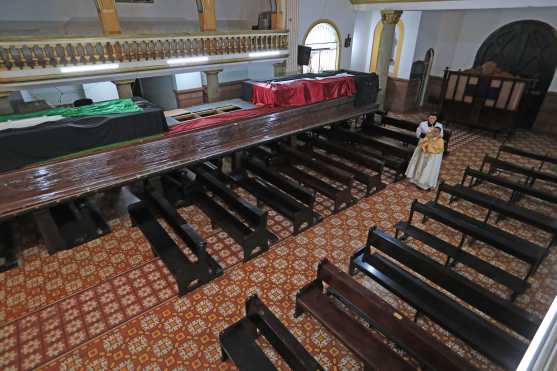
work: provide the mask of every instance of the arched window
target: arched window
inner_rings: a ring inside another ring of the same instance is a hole
[[[318,21],[310,28],[305,38],[304,45],[312,48],[310,63],[308,66],[304,66],[304,73],[310,72],[317,73],[327,70],[335,70],[339,68],[340,50],[340,37],[336,27],[331,21]]]

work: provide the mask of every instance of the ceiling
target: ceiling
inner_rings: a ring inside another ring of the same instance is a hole
[[[508,8],[543,7],[557,7],[557,0],[428,0],[430,1],[416,0],[350,0],[356,7],[359,10],[391,9],[406,10],[454,10],[477,9]]]

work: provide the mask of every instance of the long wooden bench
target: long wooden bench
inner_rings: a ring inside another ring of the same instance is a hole
[[[528,312],[491,293],[488,290],[438,263],[420,252],[409,247],[399,240],[388,235],[374,227],[370,232],[367,245],[372,246],[442,288],[509,328],[528,339],[532,338],[540,324],[541,320]]]
[[[207,253],[205,243],[202,239],[187,223],[161,194],[154,192],[148,196],[148,203],[157,208],[173,230],[185,243],[197,258],[195,262],[189,259],[159,223],[144,201],[130,205],[128,209],[134,225],[138,226],[150,244],[154,252],[162,261],[176,280],[179,295],[183,295],[222,274],[223,270],[215,260]]]
[[[345,162],[340,161],[323,154],[313,151],[314,147],[325,149],[313,144],[317,141],[312,138],[303,137],[302,140],[306,141],[307,146],[311,151],[311,156],[321,162],[326,163],[351,174],[355,180],[365,185],[366,187],[366,194],[369,195],[382,189],[386,186],[381,181],[381,176],[383,169],[383,164],[376,168],[380,170],[379,174],[370,175]],[[327,154],[333,154],[339,156],[339,154],[334,152],[327,151]],[[361,154],[353,154],[357,156]],[[328,147],[326,142],[325,147]],[[340,156],[346,158],[345,156]]]
[[[552,235],[552,239],[548,242],[548,247],[552,246],[556,242],[557,236],[557,219],[540,213],[533,210],[527,209],[508,202],[488,194],[460,185],[450,185],[443,182],[439,186],[435,202],[438,202],[441,192],[448,193],[451,197],[450,202],[458,199],[462,199],[488,209],[488,213],[485,219],[487,223],[492,212],[496,212],[501,215],[509,217],[538,228]]]
[[[196,197],[196,204],[210,217],[211,221],[219,226],[241,245],[244,251],[244,262],[260,254],[269,248],[270,241],[275,240],[270,232],[266,230],[267,222],[267,214],[242,198],[220,181],[212,173],[202,166],[199,166],[193,169],[196,175],[196,181],[204,190],[212,193],[218,197],[226,206],[239,215],[241,219],[222,206],[212,198],[208,197],[204,192],[200,192]]]
[[[223,330],[219,335],[221,350],[222,360],[231,359],[240,371],[273,371],[277,369],[264,352],[256,342],[261,333],[293,371],[324,370],[320,365],[293,335],[255,294],[246,300],[245,307],[245,317]]]
[[[403,240],[409,237],[413,238],[440,252],[446,256],[445,266],[449,267],[454,265],[450,262],[459,263],[471,268],[494,281],[504,286],[509,288],[512,292],[510,299],[513,301],[517,295],[522,294],[529,287],[528,283],[520,278],[513,275],[500,268],[485,261],[425,231],[414,226],[407,222],[401,221],[395,225],[396,232],[395,237],[399,238]]]
[[[554,164],[557,165],[557,157],[554,157],[547,154],[543,154],[531,152],[526,150],[507,145],[501,145],[496,156],[497,160],[502,153],[507,153],[518,156],[523,157],[534,160],[541,162],[537,170],[541,170],[546,163]]]
[[[331,130],[322,130],[318,132],[330,140],[341,141],[357,145],[357,150],[367,156],[378,158],[388,167],[392,169],[396,172],[396,181],[403,174],[406,169],[408,162],[412,155],[413,149],[393,144],[386,141],[341,128],[335,128]]]
[[[268,182],[258,177],[246,177],[240,179],[238,184],[257,198],[258,206],[261,202],[266,204],[284,216],[292,222],[293,226],[293,233],[296,234],[312,226],[317,220],[311,207],[304,204],[299,201]]]
[[[461,232],[462,237],[459,249],[464,243],[467,236],[483,242],[530,265],[530,268],[524,280],[534,273],[546,254],[546,249],[529,241],[525,240],[493,226],[486,224],[471,217],[439,204],[432,202],[423,204],[415,200],[412,204],[410,212],[409,223],[411,223],[415,213],[419,213],[423,215],[424,219],[431,218],[437,221]]]
[[[419,123],[412,122],[405,120],[399,119],[392,117],[383,115],[381,123],[384,125],[388,125],[409,131],[415,133],[419,124]],[[452,131],[446,127],[446,124],[443,129],[443,136],[445,143],[445,148],[444,155],[449,155],[449,149],[448,145],[450,142],[452,135]],[[366,125],[373,125],[376,123],[369,123]]]
[[[534,185],[535,181],[539,180],[555,184],[557,183],[557,174],[553,173],[545,172],[510,162],[501,160],[490,156],[486,155],[483,160],[480,170],[483,171],[485,166],[489,164],[489,173],[493,173],[499,170],[502,170],[525,176],[527,179],[527,183],[530,187]]]
[[[294,316],[297,317],[306,312],[310,314],[359,358],[364,364],[364,370],[410,370],[414,369],[398,354],[385,344],[381,336],[370,331],[357,320],[339,307],[334,300],[325,293],[321,280],[315,280],[299,290],[296,296],[296,310]]]
[[[495,363],[507,369],[515,369],[520,361],[527,348],[527,344],[519,339],[496,326],[481,316],[461,305],[446,295],[426,283],[416,276],[408,272],[378,253],[370,254],[370,246],[366,245],[351,257],[351,270],[359,270],[404,300],[416,309],[417,313],[425,315],[451,333],[464,341],[474,349]]]
[[[363,133],[370,134],[374,136],[381,136],[393,139],[401,142],[407,145],[417,146],[419,138],[417,138],[414,132],[412,132],[394,127],[392,128],[383,126],[375,125],[368,125],[363,128]]]
[[[521,182],[514,181],[504,177],[502,177],[487,173],[467,167],[465,170],[461,183],[463,186],[468,178],[469,180],[468,187],[473,187],[483,181],[490,183],[512,190],[512,194],[509,200],[510,203],[515,199],[517,195],[527,195],[536,198],[540,200],[557,204],[557,195],[555,192],[551,192],[535,188],[528,186]]]
[[[425,368],[431,370],[474,370],[475,368],[416,324],[402,314],[376,294],[366,288],[325,259],[319,264],[316,279],[327,284],[327,292],[338,299],[358,315],[365,319],[370,325],[418,361]]]

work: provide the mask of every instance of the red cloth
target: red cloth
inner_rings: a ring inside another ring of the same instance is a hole
[[[332,77],[320,79],[304,79],[285,82],[259,83],[253,84],[252,103],[257,104],[262,104],[277,107],[292,107],[305,105],[319,102],[344,96],[353,96],[356,92],[356,88],[354,80],[352,76],[343,76],[339,77]]]
[[[194,130],[223,124],[234,121],[245,119],[276,112],[284,110],[280,108],[268,106],[259,106],[254,108],[238,110],[203,118],[196,119],[172,126],[166,136],[171,136],[180,133],[188,132]]]

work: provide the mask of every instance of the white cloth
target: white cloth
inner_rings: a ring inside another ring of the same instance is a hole
[[[422,134],[427,134],[430,130],[430,128],[428,124],[428,121],[424,121],[419,124],[417,129],[416,132],[416,138],[420,138]],[[441,137],[443,137],[444,132],[443,128],[443,124],[439,123],[441,122],[436,122],[433,127],[437,127],[441,129]]]
[[[33,127],[42,124],[46,122],[52,122],[60,120],[64,118],[63,116],[59,115],[53,116],[44,116],[24,119],[18,120],[11,120],[3,122],[0,122],[0,131],[11,129],[19,129]]]
[[[418,145],[415,150],[407,168],[405,175],[410,181],[423,189],[428,189],[437,187],[437,184],[441,166],[443,155],[442,153],[436,154],[424,153]]]

